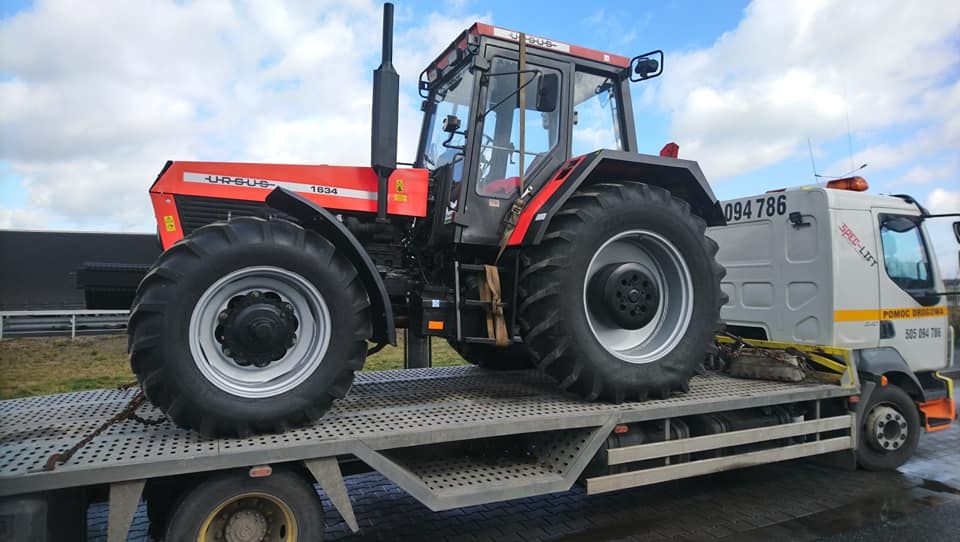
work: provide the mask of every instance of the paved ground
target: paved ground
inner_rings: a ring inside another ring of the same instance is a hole
[[[917,456],[898,472],[878,473],[839,470],[803,460],[757,467],[603,495],[588,497],[580,487],[565,493],[442,512],[431,512],[377,473],[348,477],[348,487],[362,531],[353,536],[327,500],[327,540],[358,541],[388,540],[541,541],[581,542],[600,540],[836,540],[955,540],[960,529],[960,428],[956,424],[949,430],[922,436]],[[88,526],[91,540],[105,541],[106,505],[98,504],[90,507]],[[129,541],[148,542],[146,513],[141,505]]]

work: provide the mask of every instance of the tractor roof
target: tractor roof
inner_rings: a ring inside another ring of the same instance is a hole
[[[442,70],[462,57],[460,52],[466,49],[468,45],[475,45],[481,36],[485,36],[514,42],[518,41],[520,33],[515,31],[483,23],[477,22],[460,34],[427,68],[425,72],[432,70]],[[548,38],[526,34],[526,42],[528,46],[551,51],[608,65],[620,69],[630,66],[630,59],[621,55],[613,54],[562,42]]]

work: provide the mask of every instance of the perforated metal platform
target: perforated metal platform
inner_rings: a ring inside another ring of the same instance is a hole
[[[283,433],[236,439],[209,439],[166,422],[151,427],[129,420],[113,425],[75,455],[69,462],[48,473],[41,470],[50,454],[65,450],[119,411],[137,390],[100,390],[4,401],[0,402],[0,495],[4,495],[286,461],[354,454],[378,468],[377,461],[408,465],[397,476],[415,475],[424,491],[452,495],[459,491],[455,484],[485,476],[482,466],[431,465],[404,458],[397,448],[513,434],[584,428],[571,434],[577,438],[596,439],[606,437],[601,429],[620,423],[849,395],[852,391],[835,385],[811,383],[794,384],[736,379],[720,375],[696,376],[689,391],[663,400],[619,404],[589,403],[557,391],[553,382],[535,372],[489,372],[472,366],[361,373],[346,399],[340,400],[321,420],[309,426]],[[508,472],[516,476],[536,476],[546,485],[567,476],[570,465],[563,466],[559,455],[555,461],[545,457],[534,463],[503,466],[493,476]],[[145,418],[160,418],[159,412],[147,404],[139,412]],[[451,487],[440,487],[452,476],[462,478]]]

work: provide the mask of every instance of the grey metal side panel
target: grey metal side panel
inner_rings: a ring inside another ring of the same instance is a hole
[[[405,461],[402,454],[396,454],[389,451],[378,452],[369,447],[359,446],[355,454],[372,467],[432,510],[437,511],[564,491],[569,490],[611,432],[617,421],[609,415],[607,422],[600,426],[586,430],[570,430],[574,435],[542,435],[543,442],[535,448],[539,454],[536,468],[524,461],[515,468],[505,463],[492,467],[486,464],[472,464],[468,459],[458,463],[451,460],[451,480],[443,480],[443,473],[438,473],[438,467],[428,461]],[[478,477],[462,472],[471,469],[482,474]],[[435,484],[437,478],[446,483]]]
[[[720,286],[730,299],[721,309],[721,317],[727,324],[765,330],[768,339],[774,341],[827,345],[834,344],[834,330],[831,231],[827,199],[822,190],[792,190],[786,192],[760,195],[722,202],[724,208],[736,206],[741,210],[741,219],[732,221],[726,226],[710,228],[707,233],[720,245],[716,260],[728,271]],[[775,203],[778,197],[785,197],[786,213],[769,216],[764,205],[769,200]],[[799,213],[806,226],[796,227],[789,221],[789,214]],[[757,201],[763,201],[761,215],[757,217]],[[750,206],[750,219],[746,219],[746,205]]]

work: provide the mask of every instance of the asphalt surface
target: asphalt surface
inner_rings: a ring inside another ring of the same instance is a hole
[[[950,429],[922,436],[916,456],[897,472],[848,471],[804,460],[762,466],[589,497],[579,486],[569,492],[433,513],[381,476],[375,473],[347,477],[347,485],[361,529],[355,536],[324,497],[327,521],[326,540],[351,541],[397,540],[464,541],[548,541],[721,540],[751,541],[770,540],[889,541],[910,539],[927,541],[960,539],[960,426],[954,424]],[[95,504],[88,511],[89,540],[106,541],[106,504]],[[142,505],[134,519],[129,541],[148,542],[146,512]]]

